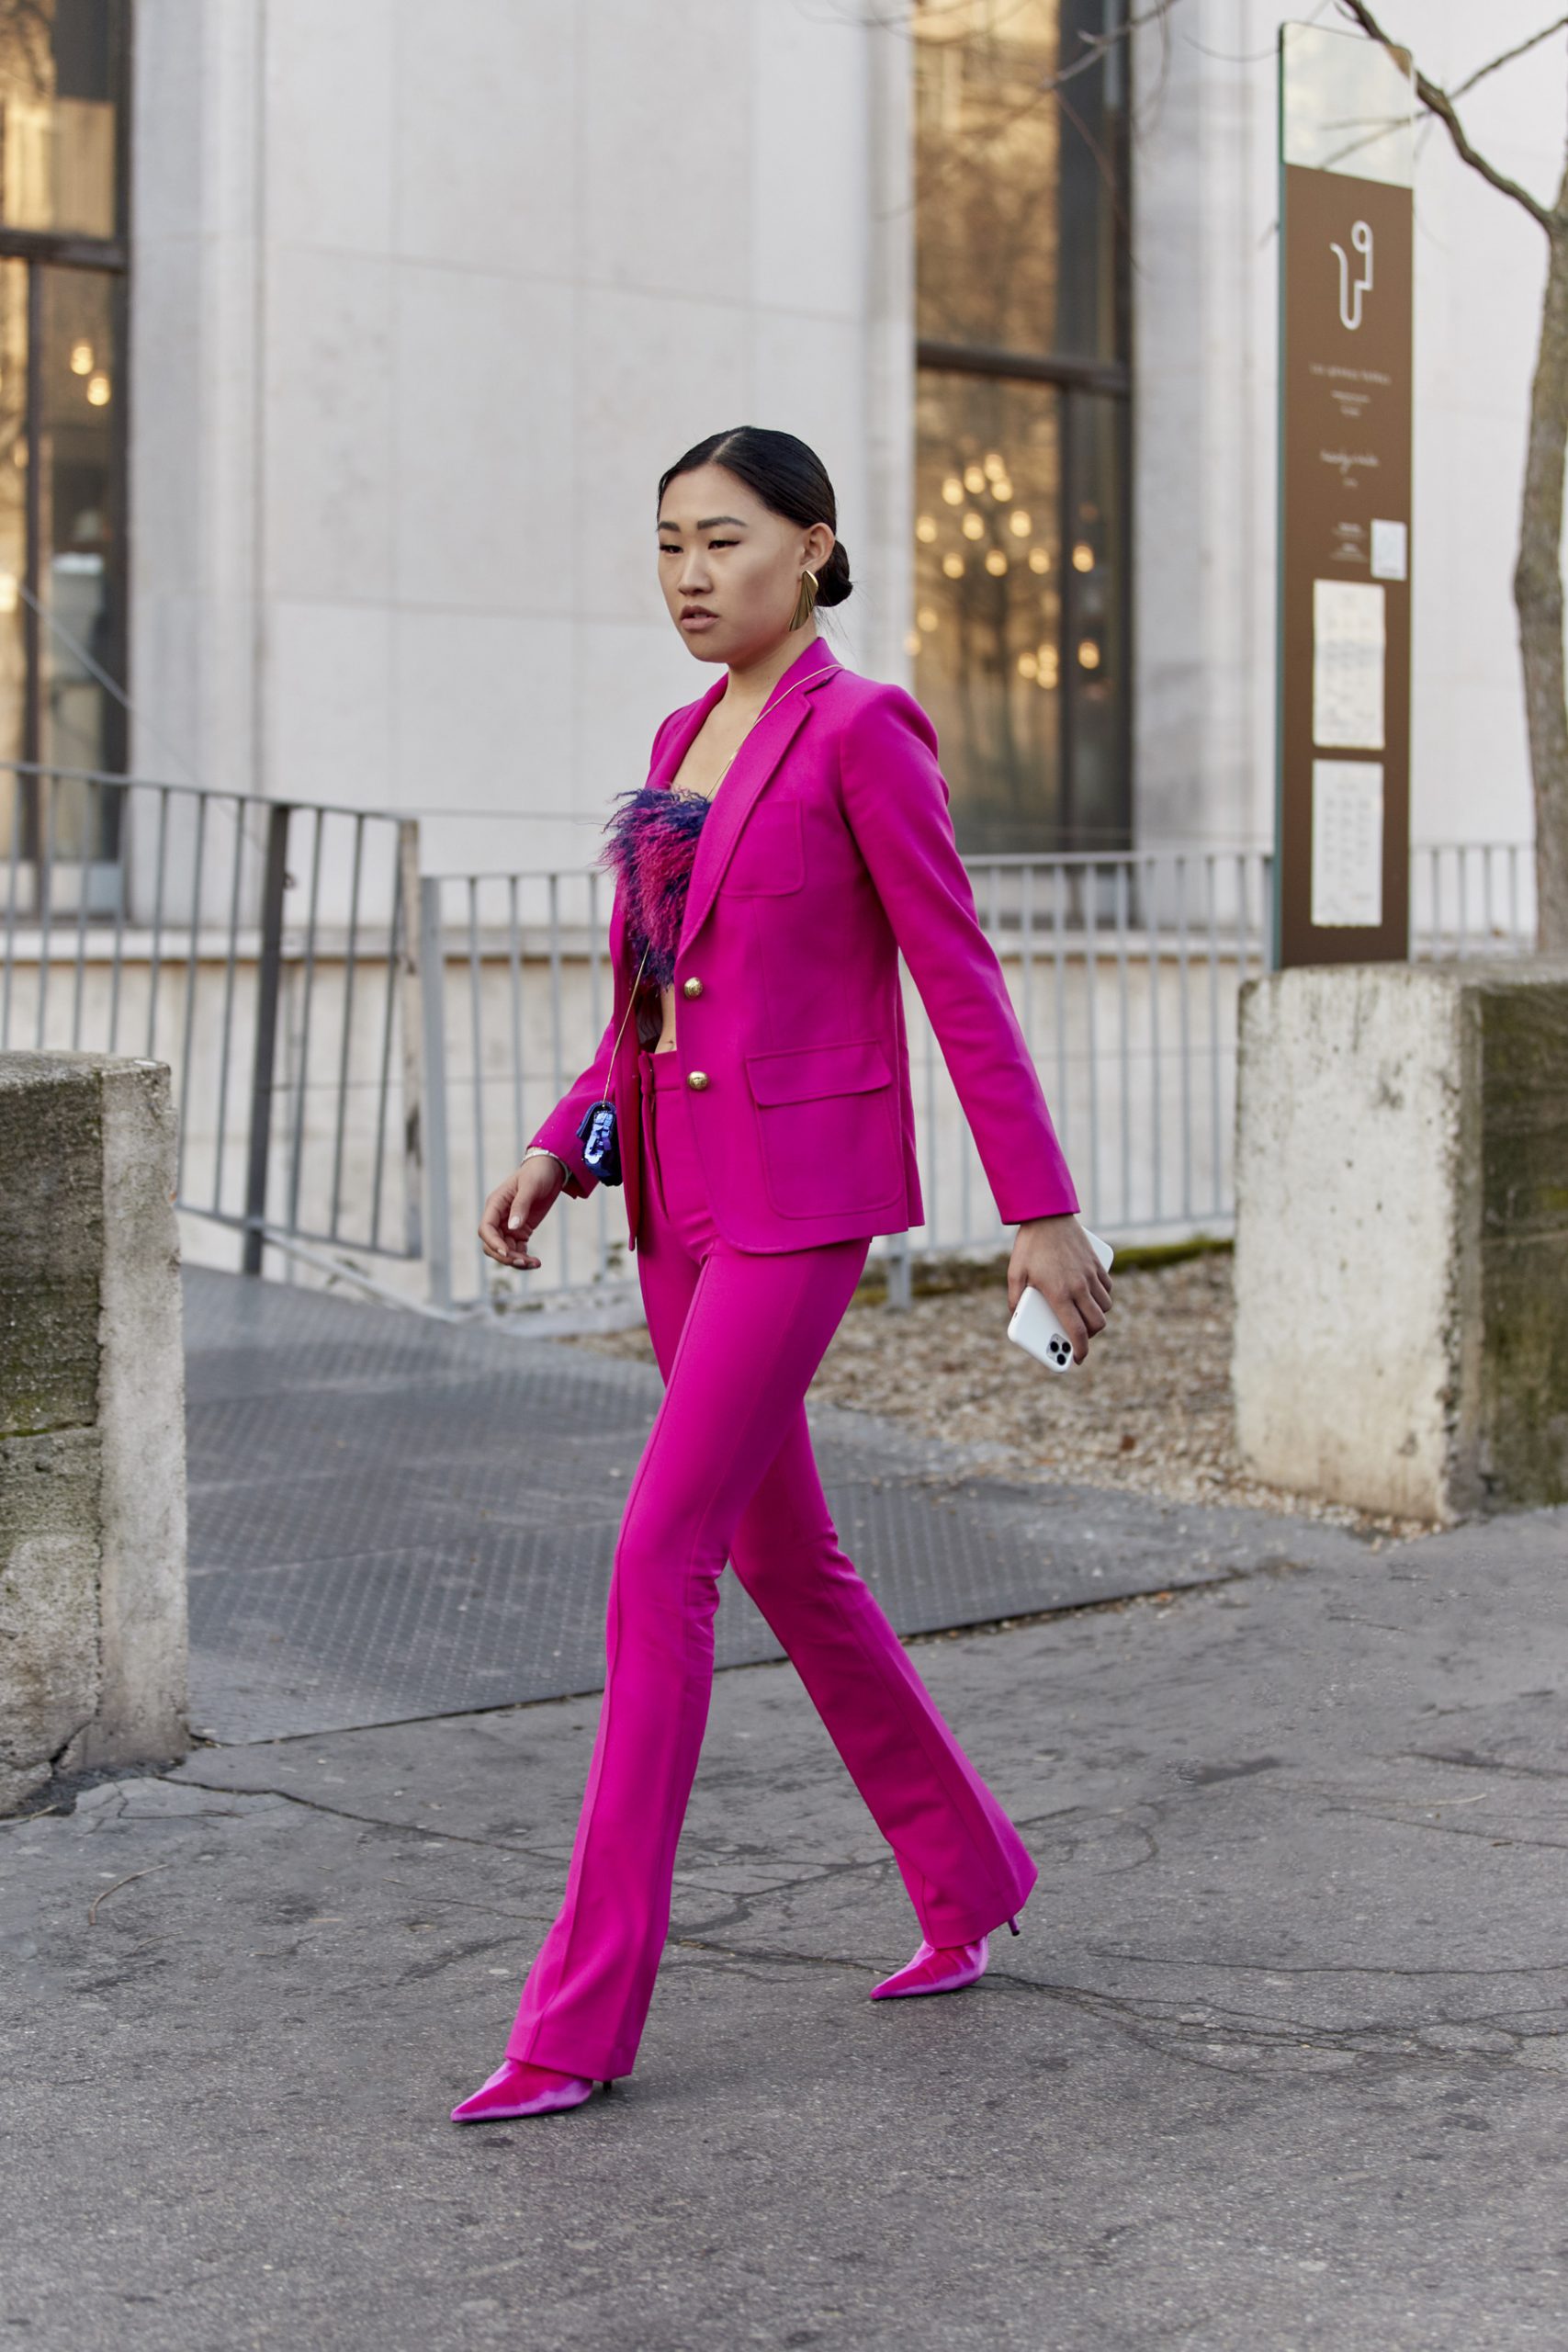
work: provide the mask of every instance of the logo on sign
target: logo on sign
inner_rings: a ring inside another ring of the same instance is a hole
[[[1350,244],[1360,266],[1359,275],[1353,275],[1351,258],[1338,243],[1331,243],[1330,250],[1337,258],[1339,276],[1339,311],[1343,325],[1349,331],[1357,331],[1361,324],[1363,298],[1373,283],[1373,233],[1369,223],[1358,220],[1350,230]]]

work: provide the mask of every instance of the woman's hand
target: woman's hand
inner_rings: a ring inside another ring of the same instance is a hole
[[[536,1271],[542,1261],[528,1250],[533,1236],[567,1181],[559,1161],[542,1153],[525,1159],[487,1198],[478,1230],[486,1255],[501,1264]]]
[[[1076,1217],[1069,1214],[1031,1220],[1019,1226],[1008,1269],[1009,1310],[1015,1309],[1027,1286],[1040,1290],[1071,1341],[1076,1363],[1084,1361],[1091,1338],[1103,1330],[1111,1304],[1111,1284]]]

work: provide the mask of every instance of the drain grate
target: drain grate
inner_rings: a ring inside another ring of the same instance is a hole
[[[186,1274],[193,1724],[224,1741],[245,1741],[534,1700],[599,1687],[604,1605],[619,1511],[661,1390],[652,1368],[508,1333],[440,1326],[398,1312],[190,1268]],[[842,1540],[901,1633],[933,1630],[1201,1578],[1229,1564],[1156,1506],[1073,1491],[931,1480],[943,1457],[857,1417],[834,1412],[818,1444],[823,1479]],[[780,1655],[762,1620],[728,1571],[716,1636],[718,1662],[730,1666]]]

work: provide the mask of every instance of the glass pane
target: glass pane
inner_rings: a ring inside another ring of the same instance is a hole
[[[121,26],[119,0],[0,0],[0,217],[8,226],[107,237],[116,232],[116,66]]]
[[[1067,775],[1063,827],[1073,847],[1109,850],[1128,844],[1130,811],[1128,764],[1122,487],[1125,480],[1125,408],[1111,399],[1074,391],[1071,400],[1067,563],[1065,577],[1065,673],[1070,706],[1064,717]]]
[[[1099,39],[1122,22],[1121,0],[917,0],[914,15],[918,331],[922,337],[1037,354],[1113,359],[1118,356],[1117,242],[1125,65],[1118,45],[1089,70],[1076,73],[1061,95],[1042,95],[1041,85],[1086,55],[1084,35]]]
[[[1385,48],[1359,34],[1292,22],[1280,28],[1280,137],[1283,162],[1403,187],[1414,185],[1414,96],[1409,51]]]
[[[21,587],[26,575],[28,453],[26,424],[28,357],[27,265],[19,260],[0,260],[0,762],[16,762],[23,756],[26,694],[27,635]],[[20,811],[17,776],[0,767],[0,855],[8,856]]]
[[[1041,851],[1058,845],[1062,816],[1059,760],[1061,674],[1060,394],[1049,386],[923,370],[917,376],[916,693],[938,729],[959,844],[971,854]]]
[[[39,757],[47,766],[99,770],[116,764],[117,707],[93,674],[92,664],[118,681],[120,672],[114,591],[113,531],[117,513],[114,405],[119,389],[113,333],[114,283],[106,274],[51,268],[42,273],[42,345],[38,373],[40,413],[36,434],[41,509],[39,593],[46,617],[40,632],[41,741]],[[61,854],[83,854],[84,844],[61,838]]]

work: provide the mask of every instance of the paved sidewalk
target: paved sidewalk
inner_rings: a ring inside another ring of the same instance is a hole
[[[674,1936],[636,2076],[573,2116],[462,2132],[445,2112],[497,2059],[523,1968],[557,1899],[595,1708],[580,1699],[204,1750],[176,1772],[100,1783],[74,1809],[0,1831],[8,2120],[0,2320],[37,2352],[225,2352],[250,2346],[412,2352],[496,2345],[543,2352],[702,2352],[819,2345],[851,2352],[1489,2352],[1567,2337],[1568,1855],[1568,1513],[1247,1574],[1227,1584],[921,1645],[935,1692],[1027,1834],[1043,1873],[1019,1941],[1001,1937],[986,1983],[956,1998],[872,2008],[867,1987],[913,1940],[897,1879],[791,1673],[765,1664],[722,1674],[681,1864]]]

